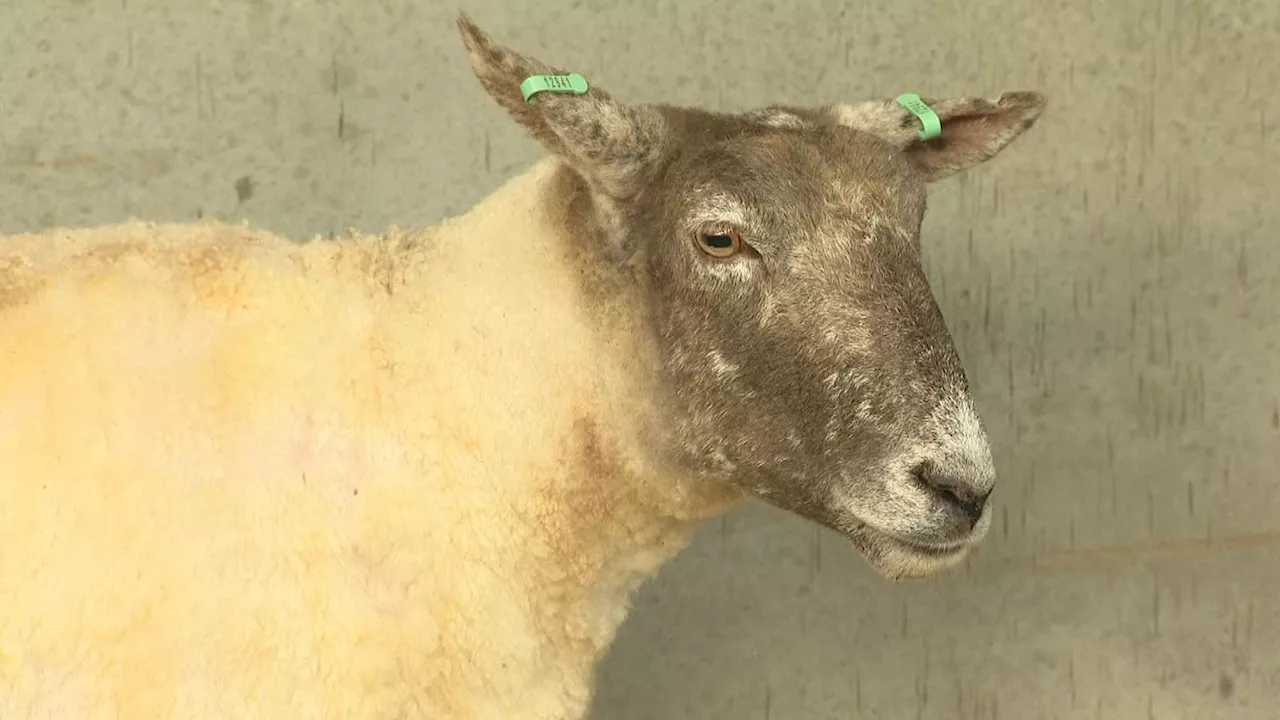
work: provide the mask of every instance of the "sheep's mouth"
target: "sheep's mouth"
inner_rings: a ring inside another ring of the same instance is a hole
[[[958,565],[970,554],[975,544],[970,540],[947,544],[934,544],[900,537],[880,531],[858,520],[841,530],[858,552],[876,572],[890,579],[897,580],[926,578]]]
[[[954,543],[946,545],[935,545],[889,536],[889,539],[898,543],[905,548],[919,555],[938,558],[944,558],[968,552],[970,546],[965,543]]]
[[[930,543],[886,533],[864,523],[860,523],[862,530],[862,534],[869,536],[879,543],[888,544],[908,553],[928,558],[944,559],[968,553],[971,548],[971,543],[963,541],[941,544]]]
[[[887,577],[898,579],[926,577],[956,565],[963,561],[982,538],[986,529],[985,523],[967,537],[947,543],[939,543],[888,532],[868,523],[851,510],[851,503],[837,497],[835,502],[821,503],[802,503],[758,489],[755,494],[770,504],[797,514],[838,532],[847,539],[874,570]]]

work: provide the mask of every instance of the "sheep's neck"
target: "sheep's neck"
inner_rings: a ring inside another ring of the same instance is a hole
[[[443,446],[456,461],[446,533],[450,546],[471,548],[462,565],[487,578],[482,611],[473,596],[467,622],[476,636],[499,614],[532,636],[535,656],[518,656],[483,671],[484,687],[509,684],[522,698],[535,691],[513,675],[512,666],[558,665],[556,673],[539,670],[526,681],[559,696],[589,697],[592,671],[625,616],[627,595],[686,545],[696,525],[742,501],[738,492],[700,482],[663,460],[654,428],[663,428],[661,403],[652,391],[657,360],[632,288],[603,256],[584,251],[584,243],[596,240],[584,223],[584,189],[550,159],[504,185],[466,214],[447,221],[411,250],[389,242],[387,254],[401,285],[384,316],[390,354],[400,363],[394,390],[398,417],[415,418],[420,397],[466,408],[435,429],[426,429],[423,444]],[[440,361],[422,351],[421,337],[429,337],[447,359]],[[571,688],[544,688],[549,683],[570,682]]]
[[[557,440],[564,462],[536,488],[537,503],[552,521],[542,524],[546,546],[556,557],[562,583],[550,593],[566,602],[544,604],[548,620],[543,627],[558,647],[581,644],[591,658],[606,648],[625,613],[627,594],[685,546],[696,525],[731,508],[743,499],[738,491],[697,480],[664,459],[662,429],[669,426],[656,380],[659,361],[634,282],[609,255],[617,247],[600,239],[604,230],[593,219],[584,184],[567,168],[551,164],[549,173],[537,168],[529,175],[542,178],[536,198],[548,231],[540,236],[562,245],[557,250],[577,281],[574,304],[580,307],[589,342],[578,360],[585,362],[580,403],[575,403],[570,421]]]

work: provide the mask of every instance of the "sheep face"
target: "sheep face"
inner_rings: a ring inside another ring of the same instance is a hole
[[[459,23],[480,82],[531,134],[578,172],[590,196],[596,222],[613,256],[643,276],[640,295],[664,360],[662,380],[669,391],[670,449],[690,471],[740,486],[767,501],[845,534],[875,569],[890,578],[922,577],[960,562],[988,531],[991,513],[987,501],[996,481],[991,452],[954,345],[922,269],[919,240],[927,184],[990,159],[1035,122],[1046,102],[1039,93],[1008,93],[996,99],[927,99],[942,121],[942,136],[928,140],[918,138],[919,120],[891,99],[811,109],[772,107],[737,116],[676,107],[623,105],[596,87],[583,96],[546,95],[526,104],[518,91],[524,76],[558,71],[495,43],[464,17]]]

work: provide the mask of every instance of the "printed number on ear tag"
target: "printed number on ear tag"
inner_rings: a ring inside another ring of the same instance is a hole
[[[541,92],[582,95],[588,91],[589,85],[585,77],[577,73],[572,73],[567,75],[536,75],[526,78],[521,84],[521,89],[524,100],[530,104],[536,104],[535,95]]]

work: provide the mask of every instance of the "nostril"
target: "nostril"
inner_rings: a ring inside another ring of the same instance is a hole
[[[987,500],[991,493],[990,489],[976,491],[959,478],[939,471],[933,463],[927,461],[919,464],[912,471],[913,476],[917,482],[930,491],[939,499],[956,511],[964,515],[973,525],[981,518]]]

